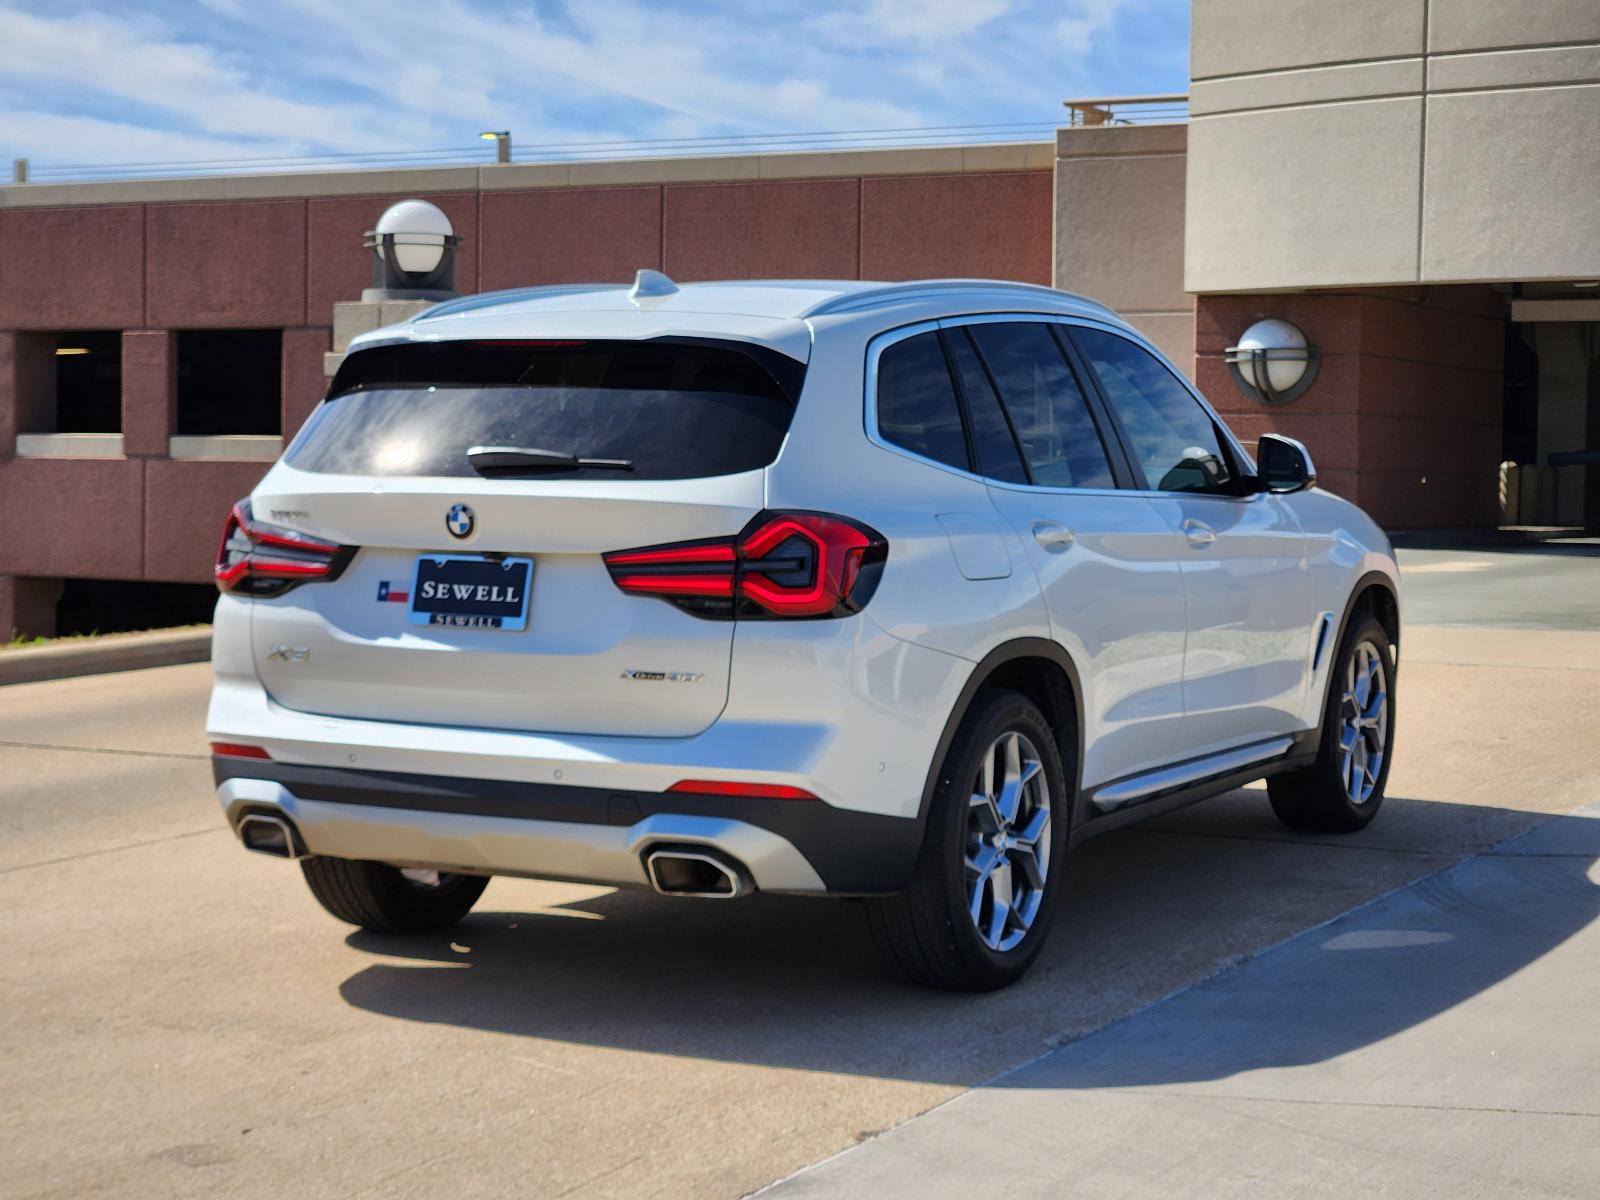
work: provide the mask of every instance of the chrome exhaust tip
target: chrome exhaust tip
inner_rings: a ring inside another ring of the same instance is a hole
[[[740,865],[716,851],[704,848],[656,848],[645,853],[645,865],[653,889],[660,895],[714,899],[735,899],[749,894],[755,890],[747,871]]]
[[[262,813],[251,812],[243,816],[237,824],[237,833],[246,850],[288,860],[295,860],[309,856],[303,851],[303,845],[293,827],[286,819]]]

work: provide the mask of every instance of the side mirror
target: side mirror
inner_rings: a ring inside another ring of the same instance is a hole
[[[1316,471],[1308,450],[1302,443],[1295,439],[1276,434],[1263,434],[1259,440],[1257,450],[1258,475],[1260,490],[1276,494],[1288,494],[1307,490],[1316,484]]]

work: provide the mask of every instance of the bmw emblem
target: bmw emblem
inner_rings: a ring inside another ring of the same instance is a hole
[[[471,535],[475,528],[476,520],[473,509],[464,503],[459,503],[452,506],[447,515],[446,524],[451,535],[459,539],[464,539]]]

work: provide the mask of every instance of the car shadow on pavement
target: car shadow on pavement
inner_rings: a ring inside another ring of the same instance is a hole
[[[1362,834],[1337,839],[1287,833],[1273,821],[1260,792],[1246,789],[1154,823],[1093,840],[1072,856],[1062,917],[1033,972],[1011,989],[977,997],[912,988],[878,965],[859,903],[761,895],[729,904],[676,900],[625,889],[533,912],[477,911],[450,933],[406,939],[354,932],[347,944],[374,959],[341,984],[342,998],[359,1009],[406,1020],[657,1054],[969,1086],[1095,1030],[1276,944],[1427,875],[1433,878],[1364,912],[1426,895],[1442,915],[1430,926],[1420,913],[1395,937],[1352,941],[1355,952],[1311,954],[1303,983],[1322,1018],[1313,1026],[1292,1001],[1236,994],[1208,1025],[1180,1032],[1160,1056],[1135,1048],[1096,1063],[1080,1086],[1113,1086],[1224,1075],[1250,1067],[1327,1059],[1427,1020],[1543,956],[1600,914],[1600,891],[1584,875],[1600,852],[1600,820],[1560,817],[1529,836],[1543,845],[1572,841],[1581,851],[1560,859],[1561,902],[1532,905],[1543,860],[1504,852],[1476,860],[1501,864],[1467,892],[1436,871],[1551,819],[1512,809],[1391,798],[1383,818]],[[1224,976],[1246,976],[1252,962]]]

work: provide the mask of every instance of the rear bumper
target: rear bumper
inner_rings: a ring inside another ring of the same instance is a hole
[[[744,866],[758,890],[804,893],[870,894],[898,891],[907,884],[921,841],[922,821],[839,808],[822,801],[770,801],[325,767],[220,757],[213,760],[220,801],[233,828],[250,812],[285,816],[293,823],[310,854],[492,874],[506,874],[618,885],[647,885],[643,855],[657,845],[709,846]]]

